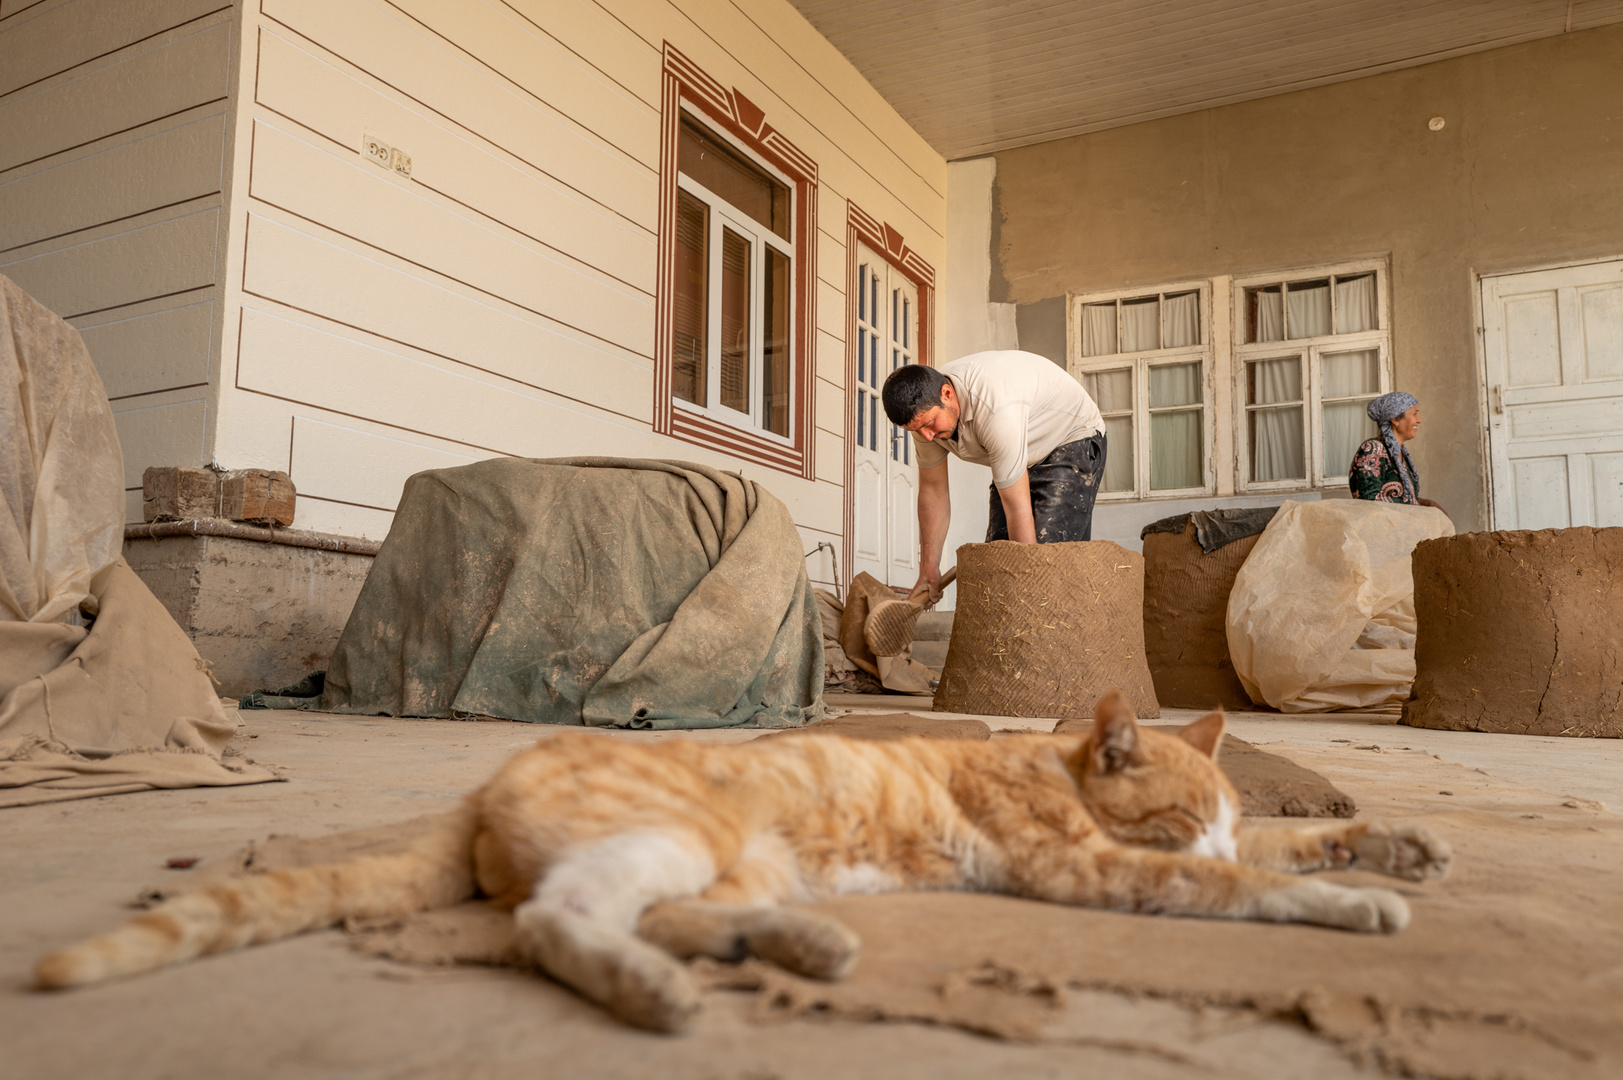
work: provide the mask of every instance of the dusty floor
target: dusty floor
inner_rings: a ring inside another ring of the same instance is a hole
[[[1097,991],[1073,993],[1061,1017],[1031,1043],[1007,1043],[945,1028],[803,1019],[771,1024],[752,1022],[746,995],[715,992],[694,1032],[673,1039],[629,1031],[544,979],[486,969],[416,969],[358,955],[335,933],[318,934],[72,994],[43,996],[26,990],[27,969],[43,950],[112,926],[138,889],[180,872],[162,868],[170,856],[220,857],[269,832],[311,835],[388,823],[444,807],[538,733],[520,724],[339,718],[312,713],[244,713],[249,756],[287,771],[288,782],[240,788],[142,793],[0,811],[0,1057],[5,1077],[491,1077],[547,1075],[705,1078],[1074,1076],[1147,1077],[1335,1077],[1381,1075],[1296,1024]],[[1392,726],[1388,718],[1346,716],[1317,720],[1240,713],[1231,717],[1231,731],[1321,772],[1367,807],[1422,818],[1428,806],[1557,806],[1570,797],[1605,802],[1610,818],[1623,806],[1623,742],[1433,732]],[[1477,771],[1451,795],[1434,794],[1413,770],[1438,760]],[[928,711],[928,700],[832,696],[831,707],[857,711]],[[728,742],[756,732],[715,732],[691,736]],[[1053,723],[1003,719],[992,726],[1048,728]],[[626,733],[615,737],[655,739],[685,736]],[[1168,721],[1197,715],[1168,710]]]

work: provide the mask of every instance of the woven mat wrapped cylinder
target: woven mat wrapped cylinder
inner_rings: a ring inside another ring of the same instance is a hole
[[[1218,706],[1247,711],[1255,707],[1235,672],[1228,646],[1226,624],[1229,595],[1240,568],[1260,538],[1260,533],[1228,543],[1208,554],[1201,547],[1192,521],[1179,533],[1152,532],[1143,535],[1144,581],[1143,625],[1145,652],[1157,699],[1167,707],[1211,709]]]
[[[1623,528],[1580,528],[1473,533],[1422,542],[1412,556],[1417,620],[1416,677],[1411,698],[1404,704],[1402,723],[1417,727],[1537,735],[1623,738]]]
[[[1159,707],[1144,652],[1143,619],[1144,557],[1108,541],[1028,545],[1001,541],[958,548],[958,607],[945,666],[934,700],[934,710],[977,714],[1068,718],[1091,715],[1097,700],[1114,687],[1122,689],[1139,718],[1159,716]]]

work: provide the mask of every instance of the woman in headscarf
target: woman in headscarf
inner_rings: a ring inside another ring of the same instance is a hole
[[[1395,502],[1441,508],[1437,503],[1419,496],[1419,477],[1412,458],[1405,444],[1417,436],[1422,420],[1417,399],[1408,393],[1394,391],[1370,401],[1366,413],[1378,426],[1379,436],[1362,442],[1355,455],[1349,472],[1349,487],[1356,498],[1374,501]]]

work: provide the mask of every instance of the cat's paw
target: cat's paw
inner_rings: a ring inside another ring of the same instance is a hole
[[[837,920],[817,913],[791,908],[773,908],[762,911],[747,932],[748,945],[755,954],[790,971],[807,977],[828,980],[842,979],[854,967],[860,948],[860,940],[854,932]]]
[[[1410,916],[1408,904],[1393,891],[1380,888],[1354,888],[1317,880],[1300,881],[1269,896],[1259,910],[1262,917],[1284,921],[1302,922],[1367,933],[1399,931],[1407,926]]]
[[[1373,823],[1354,841],[1357,867],[1413,881],[1444,877],[1448,873],[1452,859],[1452,851],[1448,844],[1421,826]]]
[[[1392,933],[1405,929],[1410,920],[1410,910],[1403,898],[1390,890],[1379,888],[1357,888],[1344,890],[1350,894],[1343,908],[1347,921],[1342,924],[1344,928],[1364,932]]]

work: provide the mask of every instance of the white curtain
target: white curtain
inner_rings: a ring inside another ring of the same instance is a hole
[[[1259,342],[1279,341],[1284,339],[1284,325],[1281,293],[1276,291],[1270,292],[1255,290],[1251,294],[1255,310],[1256,334],[1254,341]]]
[[[1376,282],[1373,273],[1359,277],[1345,280],[1338,279],[1335,285],[1336,333],[1350,333],[1376,329]]]
[[[1163,304],[1163,348],[1175,348],[1199,344],[1199,293],[1192,292],[1164,297]]]
[[[1302,405],[1294,404],[1282,408],[1254,409],[1248,414],[1251,467],[1251,478],[1254,482],[1306,478]],[[1285,402],[1300,402],[1302,398],[1302,373],[1300,357],[1248,362],[1248,404],[1261,405]]]
[[[1107,371],[1085,373],[1082,377],[1083,387],[1102,413],[1131,411],[1134,407],[1133,394],[1133,375],[1131,367]]]
[[[1102,490],[1110,492],[1135,490],[1133,421],[1131,416],[1106,419],[1107,454]]]
[[[1202,411],[1197,409],[1152,413],[1150,420],[1151,464],[1150,488],[1157,490],[1199,487],[1204,483],[1202,465]]]
[[[1151,409],[1200,403],[1202,399],[1201,388],[1201,363],[1192,363],[1157,365],[1149,368],[1149,404]]]
[[[1321,396],[1326,399],[1346,397],[1365,394],[1375,397],[1379,392],[1379,352],[1377,348],[1322,355],[1323,384]]]
[[[1287,336],[1293,339],[1322,336],[1331,334],[1331,304],[1329,283],[1325,282],[1299,286],[1287,284]]]
[[[1160,349],[1159,330],[1160,305],[1158,299],[1127,302],[1121,304],[1121,348],[1124,353]]]
[[[1348,474],[1352,459],[1362,441],[1377,435],[1376,426],[1366,417],[1367,400],[1326,403],[1323,407],[1324,474],[1328,477]]]
[[[1116,303],[1084,305],[1082,309],[1082,356],[1114,355],[1117,351]]]

